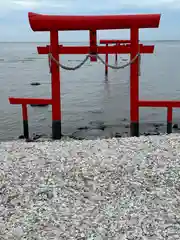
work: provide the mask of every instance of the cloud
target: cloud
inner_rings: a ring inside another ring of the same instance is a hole
[[[92,1],[86,0],[31,0],[8,0],[4,1],[0,0],[0,7],[1,11],[6,10],[6,11],[22,9],[30,11],[33,10],[45,10],[47,11],[53,9],[57,12],[63,10],[67,11],[68,12],[85,12],[102,11],[108,11],[113,9],[117,11],[118,10],[131,8],[135,9],[150,8],[158,8],[165,9],[169,8],[174,9],[180,8],[180,0],[137,0],[139,1],[131,0],[90,0]]]
[[[14,7],[29,8],[36,8],[40,5],[40,1],[39,3],[36,1],[28,1],[18,0],[14,0],[16,1],[12,1],[12,3],[14,6]]]
[[[50,7],[51,8],[61,8],[68,7],[68,3],[67,5],[64,0],[64,3],[58,3],[58,1],[48,1],[42,0],[44,1],[40,0],[39,1],[35,0],[33,1],[25,0],[13,0],[12,3],[13,4],[20,6],[18,7],[27,8],[34,8],[34,9]]]
[[[1,0],[0,1],[0,11],[9,11],[24,10],[29,11],[33,10],[46,9],[46,10],[56,8],[60,9],[63,8],[69,8],[68,1],[62,0],[60,4],[59,1],[55,0],[18,0],[7,0],[4,2]]]
[[[160,28],[151,30],[149,29],[144,33],[143,38],[149,39],[153,38],[158,39],[180,39],[180,33],[176,30],[177,22],[180,22],[180,0],[107,0],[38,0],[0,0],[0,28],[3,33],[0,41],[8,39],[18,41],[18,39],[22,41],[28,41],[35,40],[35,38],[40,40],[49,39],[49,35],[46,36],[40,33],[35,34],[30,30],[27,13],[31,11],[38,13],[68,15],[104,14],[116,14],[139,13],[162,13]],[[75,38],[75,34],[64,32],[60,34],[62,39],[70,40]],[[86,34],[78,31],[77,35],[77,39],[84,39],[88,38]],[[118,33],[113,33],[111,37],[123,37]],[[109,33],[102,32],[102,37],[107,37]]]

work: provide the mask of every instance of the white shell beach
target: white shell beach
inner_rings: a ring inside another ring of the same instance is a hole
[[[1,142],[0,147],[0,240],[18,239],[39,240],[59,239],[96,240],[106,239],[129,240],[135,239],[140,240],[165,239],[170,240],[180,239],[180,135],[176,134],[169,135],[132,138],[118,138],[98,140],[88,140],[78,141],[72,140],[32,142],[27,143],[23,141]]]

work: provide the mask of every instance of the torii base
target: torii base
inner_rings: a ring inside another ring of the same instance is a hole
[[[59,120],[54,121],[56,120],[52,121],[52,138],[55,140],[61,139],[62,135],[61,128],[61,121]]]
[[[131,122],[130,127],[130,136],[133,137],[139,137],[139,123],[137,122]]]

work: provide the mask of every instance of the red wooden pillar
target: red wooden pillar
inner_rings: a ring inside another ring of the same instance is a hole
[[[105,76],[109,75],[108,74],[108,65],[107,67],[108,61],[108,53],[106,53],[105,58],[105,64],[106,62],[105,69]],[[106,44],[106,47],[108,47],[108,44]]]
[[[139,61],[138,57],[132,65],[131,63],[130,70],[130,116],[131,126],[130,128],[131,132],[131,136],[139,136],[139,78],[138,74],[139,70]],[[131,60],[135,59],[134,58],[137,54],[139,50],[139,45],[138,47],[139,41],[139,29],[137,28],[131,28],[130,32],[131,38],[131,44],[132,48],[131,53]]]
[[[60,72],[59,67],[52,59],[51,64],[51,70],[52,92],[52,138],[55,139],[60,139],[62,135],[61,132],[61,108],[60,89]],[[59,62],[59,54],[58,31],[51,31],[50,34],[50,50],[53,57]]]
[[[172,133],[172,111],[173,113],[172,107],[168,107],[167,110],[167,132],[168,134]]]
[[[22,104],[22,110],[23,122],[23,126],[24,138],[29,139],[29,135],[28,120],[28,116],[27,105],[26,104]]]
[[[96,53],[97,55],[97,42],[96,29],[95,31],[91,30],[90,31],[90,53],[95,56],[91,56],[90,58],[91,62],[96,62],[97,60]]]

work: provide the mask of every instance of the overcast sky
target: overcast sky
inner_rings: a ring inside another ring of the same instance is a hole
[[[161,13],[162,15],[159,29],[154,29],[142,30],[140,35],[142,40],[155,40],[180,39],[180,0],[108,0],[0,0],[0,41],[49,41],[49,33],[40,33],[34,32],[30,29],[27,15],[29,11],[40,13],[53,14],[76,15],[107,14],[142,13]],[[59,35],[61,41],[88,41],[88,32],[63,32]],[[117,30],[119,31],[101,31],[98,36],[101,38],[125,38],[129,37],[128,31]]]

